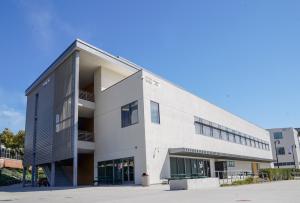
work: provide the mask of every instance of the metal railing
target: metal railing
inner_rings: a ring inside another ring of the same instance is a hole
[[[22,156],[18,151],[11,149],[1,147],[0,150],[0,158],[14,159],[18,160],[22,160]]]
[[[256,175],[249,171],[241,171],[237,170],[239,171],[215,171],[215,175],[218,179],[219,177],[219,183],[222,184],[231,184],[236,181],[241,180],[245,180],[246,178],[253,177]]]
[[[82,90],[79,90],[79,98],[85,100],[93,102],[95,101],[94,94],[90,92]]]
[[[91,132],[79,130],[78,133],[78,140],[83,141],[95,142],[94,141],[94,136],[93,132]]]

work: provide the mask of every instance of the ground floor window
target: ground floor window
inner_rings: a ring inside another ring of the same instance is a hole
[[[127,184],[134,183],[134,159],[135,158],[131,157],[130,158],[126,158],[111,160],[98,162],[98,180],[100,184]]]
[[[201,176],[210,177],[210,165],[209,160],[200,159],[184,158],[174,157],[170,157],[170,162],[171,176],[172,178],[179,177],[187,178],[190,177],[196,177]]]

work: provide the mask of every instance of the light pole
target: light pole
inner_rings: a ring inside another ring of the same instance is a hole
[[[279,168],[278,158],[277,149],[277,144],[280,144],[280,141],[279,140],[275,140],[274,143],[275,147],[275,151],[277,164],[277,168]]]

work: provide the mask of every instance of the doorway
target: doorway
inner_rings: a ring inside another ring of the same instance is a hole
[[[132,157],[128,157],[130,158],[125,158],[98,162],[98,179],[99,183],[104,184],[134,184],[134,158]]]
[[[219,177],[221,179],[227,178],[227,162],[225,161],[216,161],[215,164],[216,177]]]

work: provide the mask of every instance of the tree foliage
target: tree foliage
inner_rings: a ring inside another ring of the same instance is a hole
[[[2,144],[7,148],[14,149],[18,151],[22,151],[24,148],[25,131],[23,130],[18,131],[15,135],[10,129],[6,128],[0,133],[0,140],[1,144]]]

